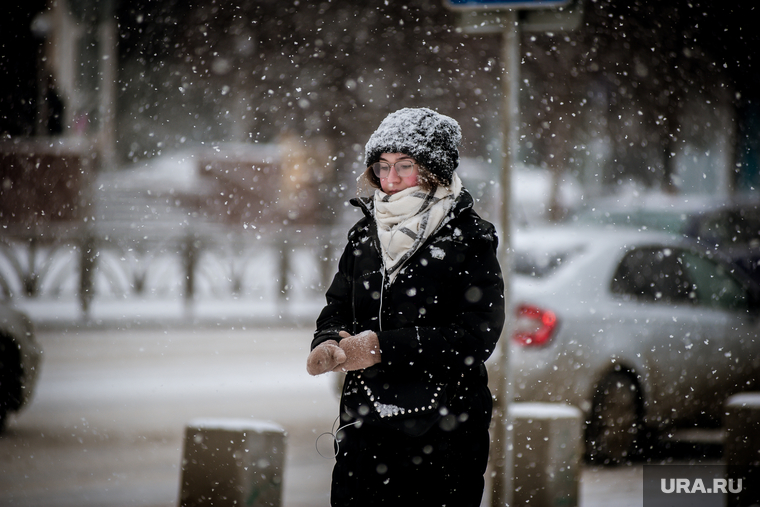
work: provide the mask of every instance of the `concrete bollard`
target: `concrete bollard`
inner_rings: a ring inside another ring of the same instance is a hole
[[[238,419],[198,419],[192,421],[186,426],[182,466],[181,487],[179,503],[180,507],[212,506],[234,506],[279,507],[281,503],[281,491],[284,466],[286,431],[276,423]]]
[[[514,471],[512,504],[516,506],[545,507],[573,507],[578,505],[579,477],[583,443],[582,430],[582,415],[580,410],[570,405],[550,403],[514,403],[509,406],[509,414],[513,427],[513,459]]]
[[[725,435],[723,455],[727,471],[727,477],[735,487],[736,493],[726,495],[727,507],[744,507],[760,504],[760,446],[760,393],[741,393],[729,397],[724,404],[725,412],[724,423]],[[739,479],[742,479],[741,489],[737,487]]]

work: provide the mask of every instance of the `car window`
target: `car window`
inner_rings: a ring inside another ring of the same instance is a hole
[[[743,311],[749,309],[749,297],[745,288],[730,272],[725,266],[716,261],[693,252],[670,248],[640,248],[627,253],[619,265],[611,285],[612,292],[634,300],[675,304],[684,303],[697,304],[708,307],[736,311]]]
[[[683,257],[684,264],[690,278],[694,283],[694,290],[699,304],[710,307],[728,310],[747,310],[749,303],[748,295],[745,289],[728,271],[724,266],[715,261],[690,252],[684,252]]]
[[[623,258],[616,271],[611,286],[612,292],[636,300],[668,303],[673,304],[694,302],[696,295],[692,290],[692,286],[679,251],[671,248],[649,247],[633,249]]]

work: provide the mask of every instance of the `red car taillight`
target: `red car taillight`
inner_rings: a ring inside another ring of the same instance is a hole
[[[513,340],[518,343],[527,346],[539,346],[546,343],[550,340],[557,325],[557,320],[556,316],[553,312],[530,305],[519,305],[516,311],[516,321],[514,327]]]

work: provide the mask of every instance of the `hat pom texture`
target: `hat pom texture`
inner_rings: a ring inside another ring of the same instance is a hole
[[[458,147],[462,140],[461,129],[456,120],[427,108],[404,108],[390,114],[382,121],[378,128],[371,136],[365,147],[365,163],[367,167],[379,161],[382,153],[403,153],[413,158],[446,185],[451,185],[453,172],[458,167],[459,161]]]

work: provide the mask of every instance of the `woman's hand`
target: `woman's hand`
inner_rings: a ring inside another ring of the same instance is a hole
[[[346,354],[343,349],[339,346],[337,341],[333,340],[327,340],[316,347],[312,350],[307,359],[307,372],[311,375],[318,375],[332,371],[341,371],[335,369],[339,365],[346,362],[347,358]]]
[[[381,356],[379,346],[379,341],[377,335],[371,331],[365,331],[352,337],[347,331],[341,331],[339,334],[341,338],[339,346],[345,354],[346,359],[332,369],[337,372],[343,372],[364,369],[380,362]]]

